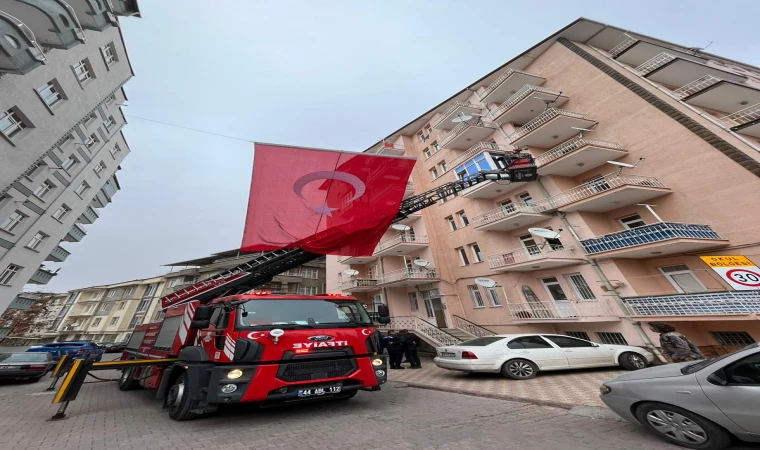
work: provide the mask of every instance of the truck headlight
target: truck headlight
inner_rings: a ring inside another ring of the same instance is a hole
[[[226,378],[231,379],[236,379],[240,378],[243,374],[243,371],[239,369],[233,369],[227,373]]]
[[[375,366],[380,366],[384,363],[382,359],[378,358],[372,360],[372,365]]]
[[[599,389],[602,395],[610,393],[612,390],[609,386],[602,384]]]

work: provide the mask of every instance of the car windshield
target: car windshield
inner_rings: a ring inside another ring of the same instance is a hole
[[[463,342],[456,345],[461,346],[486,346],[499,341],[500,341],[506,338],[502,337],[496,337],[491,336],[487,337],[482,337]]]
[[[701,370],[711,365],[735,354],[749,349],[756,348],[760,347],[760,343],[755,343],[743,348],[727,354],[722,355],[716,358],[710,359],[701,360],[686,366],[681,369],[681,374],[692,374]]]
[[[61,343],[55,343],[45,344],[44,347],[49,347],[53,348],[62,347],[74,347],[87,345],[85,343],[81,343],[79,342],[75,343],[69,342],[63,342]]]
[[[43,353],[0,353],[0,363],[6,363],[29,362],[47,362],[47,354]]]
[[[247,328],[263,328],[270,329],[274,327],[285,328],[319,328],[342,327],[371,326],[372,322],[365,309],[358,301],[305,299],[287,299],[267,300],[261,299],[248,301],[238,306],[238,327]]]

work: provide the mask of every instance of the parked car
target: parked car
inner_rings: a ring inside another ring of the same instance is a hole
[[[631,346],[600,344],[564,335],[544,334],[522,334],[518,335],[498,335],[476,338],[456,345],[435,348],[437,355],[433,361],[440,368],[469,372],[486,372],[501,373],[508,378],[518,380],[527,380],[535,377],[539,371],[543,371],[610,366],[619,366],[628,370],[635,370],[647,367],[654,359],[653,355],[642,348]]]
[[[13,352],[9,353],[0,353],[0,378],[8,378],[29,380],[31,382],[37,382],[50,370],[54,367],[55,362],[49,353],[38,353]]]
[[[31,347],[27,352],[45,352],[50,353],[54,360],[57,361],[64,355],[79,359],[87,359],[96,361],[100,361],[102,357],[103,351],[96,343],[88,341],[72,341],[70,342],[60,342],[50,343],[38,346]]]
[[[716,450],[730,447],[734,437],[750,442],[760,442],[760,344],[754,344],[748,347],[713,359],[659,366],[616,377],[602,384],[600,388],[602,401],[612,410],[627,421],[642,425],[670,443],[693,449]]]
[[[120,342],[116,343],[111,343],[105,344],[105,350],[104,348],[105,353],[120,353],[124,351],[126,347],[127,342]]]

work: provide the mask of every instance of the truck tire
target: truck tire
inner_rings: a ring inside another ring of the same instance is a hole
[[[119,390],[123,391],[127,391],[132,390],[139,388],[139,382],[133,379],[134,367],[129,367],[124,369],[118,381],[118,386]]]
[[[181,421],[190,420],[198,417],[199,413],[193,413],[192,410],[198,407],[199,401],[190,399],[189,392],[185,391],[188,384],[188,377],[187,372],[183,372],[174,382],[167,395],[167,404],[169,411],[169,417],[176,421]]]

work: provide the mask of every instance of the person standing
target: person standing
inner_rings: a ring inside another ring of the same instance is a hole
[[[386,336],[381,340],[381,346],[388,351],[389,359],[389,364],[391,369],[404,369],[401,367],[402,351],[402,347],[398,336],[394,330],[389,330]]]
[[[668,324],[661,322],[650,322],[649,325],[651,331],[659,333],[662,353],[674,363],[706,359],[699,349],[693,344],[682,334],[676,331],[674,327]]]
[[[412,369],[421,369],[421,362],[418,354],[418,350],[421,344],[420,338],[407,330],[401,330],[400,335],[400,341],[407,361],[410,362]]]

